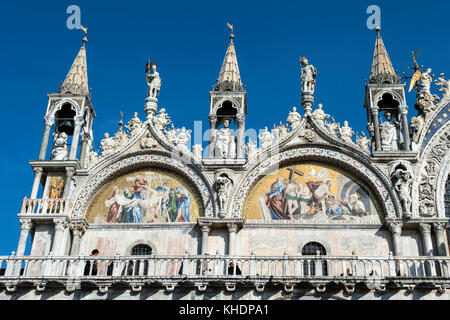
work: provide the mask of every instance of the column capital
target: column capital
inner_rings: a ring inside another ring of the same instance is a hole
[[[421,233],[426,234],[430,234],[431,232],[431,225],[428,223],[421,223],[419,224],[419,228],[421,232]]]
[[[20,219],[21,229],[21,230],[30,231],[33,225],[32,220],[28,218],[23,218],[25,219]]]
[[[213,224],[209,223],[199,222],[198,225],[202,233],[203,232],[207,232],[209,233],[211,229],[212,225]]]
[[[238,225],[235,223],[227,223],[227,226],[229,233],[237,233],[238,229]]]
[[[86,232],[87,226],[86,222],[80,221],[73,221],[69,223],[69,227],[72,231],[74,236],[76,236],[80,237]]]
[[[75,174],[75,169],[71,167],[67,167],[66,169],[66,173],[67,177],[71,177],[70,178]]]
[[[213,114],[210,114],[208,117],[211,122],[216,122],[217,120],[217,115]]]
[[[388,225],[389,230],[394,234],[401,234],[403,223],[399,222],[390,222]]]
[[[34,169],[33,167],[33,171],[34,171],[36,175],[42,175],[43,171],[43,168],[39,167],[35,167]]]
[[[63,230],[67,227],[67,223],[66,219],[62,218],[54,218],[53,221],[55,225],[55,230]]]
[[[81,127],[84,122],[84,120],[82,116],[77,116],[79,117],[75,117],[74,122],[75,126],[77,126]]]
[[[53,117],[46,117],[44,118],[45,124],[45,125],[50,127],[53,126],[54,122],[55,122],[55,118]]]
[[[436,231],[444,231],[446,229],[447,223],[445,222],[437,222],[433,223],[433,229]]]
[[[245,121],[245,116],[243,114],[240,114],[236,115],[236,120],[238,124],[243,124]]]
[[[379,111],[379,107],[377,106],[372,106],[374,107],[370,107],[371,113],[373,114],[377,114]]]

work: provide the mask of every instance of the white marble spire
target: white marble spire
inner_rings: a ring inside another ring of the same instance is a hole
[[[86,47],[87,37],[83,37],[83,44],[78,53],[63,83],[59,89],[58,93],[68,93],[85,95],[89,95],[88,79],[87,70]]]
[[[233,31],[231,31],[230,38],[230,42],[228,46],[222,66],[216,84],[215,88],[219,90],[227,88],[231,86],[233,90],[242,90],[242,85],[241,78],[238,65],[236,53],[233,41],[234,37]]]
[[[376,28],[377,36],[376,40],[374,53],[372,66],[370,78],[370,83],[384,84],[385,82],[392,83],[400,83],[400,79],[396,73],[390,59],[380,33],[381,28]]]

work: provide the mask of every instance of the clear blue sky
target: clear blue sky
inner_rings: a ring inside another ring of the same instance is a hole
[[[97,144],[105,131],[115,133],[122,109],[127,122],[136,110],[144,120],[144,100],[146,96],[144,69],[147,57],[158,62],[163,84],[159,102],[168,111],[176,127],[194,128],[194,121],[201,120],[206,130],[209,104],[208,92],[218,76],[228,41],[226,22],[234,23],[236,49],[243,83],[247,86],[248,106],[247,127],[258,129],[284,121],[292,106],[300,107],[299,56],[307,56],[318,72],[315,103],[323,103],[326,111],[342,124],[345,119],[358,133],[365,129],[364,81],[369,76],[375,40],[375,32],[366,28],[366,8],[373,3],[381,7],[382,35],[395,68],[402,72],[412,65],[411,51],[420,50],[419,63],[432,68],[435,75],[444,72],[450,77],[450,43],[448,39],[448,16],[450,5],[448,1],[270,1],[127,1],[2,1],[0,5],[1,44],[0,57],[0,87],[3,122],[2,154],[0,167],[2,215],[0,227],[0,256],[16,250],[20,227],[17,216],[25,196],[30,196],[34,174],[27,161],[37,159],[43,130],[43,117],[48,102],[46,93],[56,93],[81,45],[82,34],[81,30],[68,30],[66,26],[66,8],[73,3],[81,7],[82,23],[89,28],[88,57],[89,86],[93,89],[92,99],[97,115],[93,126]],[[411,114],[415,115],[413,94],[407,96]]]

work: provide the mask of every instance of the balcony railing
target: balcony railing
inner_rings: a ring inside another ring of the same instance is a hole
[[[178,277],[196,279],[212,279],[271,278],[287,280],[318,279],[326,280],[347,279],[354,279],[358,281],[396,279],[439,279],[450,282],[450,257],[361,257],[357,256],[343,257],[321,256],[215,256],[201,255],[157,256],[144,256],[84,257],[69,256],[61,257],[24,257],[6,256],[0,257],[0,269],[4,270],[0,275],[0,281],[11,280],[23,280],[36,278],[85,279],[118,279],[122,278],[131,279],[172,279]]]
[[[22,208],[20,214],[29,215],[70,215],[71,211],[71,208],[68,201],[65,199],[51,199],[47,198],[41,199],[30,199],[24,198]]]

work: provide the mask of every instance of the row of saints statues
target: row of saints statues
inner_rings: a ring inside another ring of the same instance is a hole
[[[414,53],[414,75],[411,81],[411,88],[416,87],[417,93],[417,100],[416,107],[419,111],[418,115],[411,120],[412,139],[416,143],[426,118],[436,107],[436,103],[441,99],[436,95],[431,93],[430,89],[434,76],[429,68],[424,72],[420,72],[423,66],[418,66]],[[368,153],[373,147],[373,123],[368,123],[369,137],[367,137],[363,131],[360,136],[355,133],[346,121],[341,125],[335,122],[334,118],[324,112],[322,104],[318,104],[311,116],[317,125],[323,129],[330,136],[341,141],[355,146]],[[270,130],[266,127],[260,131],[257,137],[249,138],[247,143],[242,146],[243,152],[249,158],[254,157],[260,150],[269,148],[291,136],[300,126],[302,117],[294,106],[289,113],[285,125],[281,122]],[[191,153],[194,159],[201,161],[203,149],[201,145],[194,145],[191,152],[189,145],[192,131],[183,127],[179,129],[175,128],[165,109],[162,108],[149,119],[154,131],[178,151],[187,154]],[[143,126],[143,122],[135,115],[123,129],[123,114],[119,124],[119,129],[113,137],[106,133],[100,144],[101,151],[100,155],[93,150],[92,141],[89,146],[86,159],[88,166],[103,158],[115,153],[122,146],[132,139]],[[401,129],[401,122],[391,112],[387,111],[383,114],[384,120],[380,117],[378,125],[379,126],[382,151],[398,151],[404,140]],[[235,131],[230,127],[232,119],[223,119],[221,128],[215,130],[215,158],[236,158],[237,150]],[[314,66],[310,65],[307,58],[301,58],[301,79],[302,96],[310,96],[314,94],[316,82],[317,70]],[[148,87],[148,97],[155,100],[158,95],[161,87],[161,79],[157,69],[157,63],[148,61],[146,67],[145,74]],[[50,160],[67,160],[69,153],[67,142],[68,137],[66,133],[53,133],[54,142]],[[450,96],[450,80],[446,80],[443,73],[434,82],[438,87],[438,91],[443,92],[443,98]],[[157,144],[149,131],[141,141],[141,148],[154,148]],[[315,135],[307,124],[298,135],[312,142]]]

